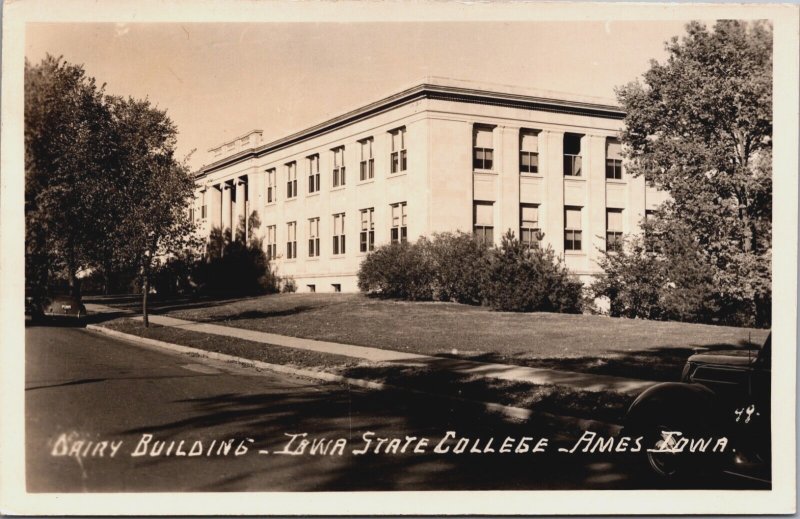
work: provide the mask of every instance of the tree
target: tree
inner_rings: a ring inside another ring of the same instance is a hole
[[[753,322],[767,324],[771,294],[771,255],[772,57],[772,30],[769,24],[723,20],[716,23],[712,31],[696,21],[687,25],[687,33],[682,39],[674,38],[666,45],[669,55],[664,65],[653,61],[642,82],[636,81],[618,89],[618,98],[626,111],[625,128],[622,133],[630,174],[644,175],[647,181],[670,194],[671,199],[662,209],[660,217],[667,228],[684,233],[699,246],[703,263],[711,275],[719,314],[728,317],[749,315]]]
[[[63,272],[73,292],[78,291],[77,274],[92,265],[92,250],[108,233],[107,223],[114,220],[108,216],[116,210],[109,193],[115,191],[113,126],[110,112],[104,101],[103,87],[98,87],[94,79],[86,76],[83,68],[49,55],[41,63],[35,66],[25,61],[25,161],[26,275],[28,283],[45,287],[53,281],[52,277]]]
[[[179,162],[175,157],[177,129],[165,112],[151,106],[149,100],[110,98],[110,103],[118,138],[120,166],[119,202],[125,211],[118,224],[113,247],[121,263],[130,263],[138,267],[142,282],[142,309],[144,325],[149,327],[148,304],[151,277],[159,262],[188,248],[196,247],[193,222],[189,218],[188,207],[193,197],[194,183],[185,161]]]

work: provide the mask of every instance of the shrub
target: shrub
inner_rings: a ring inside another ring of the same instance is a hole
[[[570,274],[562,262],[556,258],[552,248],[529,247],[516,239],[513,232],[509,231],[503,236],[501,246],[493,251],[485,288],[486,299],[489,306],[496,310],[522,312],[547,311],[577,313],[581,311],[582,284]]]
[[[433,295],[434,275],[433,263],[430,254],[430,246],[426,239],[422,239],[417,244],[401,243],[393,243],[379,247],[365,258],[359,269],[358,276],[358,286],[360,290],[384,297],[390,297],[411,300],[431,300]]]
[[[151,277],[151,286],[159,296],[168,296],[172,295],[190,293],[194,291],[195,287],[193,279],[193,272],[198,260],[192,252],[187,250],[176,256],[168,258],[157,267]]]
[[[690,322],[725,322],[725,308],[731,307],[722,301],[714,287],[713,270],[709,268],[707,254],[691,237],[688,232],[667,232],[654,237],[632,236],[626,238],[623,250],[612,253],[604,253],[599,262],[603,272],[597,279],[590,289],[596,297],[606,296],[610,302],[610,314],[614,316]]]
[[[279,281],[272,269],[263,247],[262,240],[251,235],[249,242],[244,244],[244,218],[239,221],[239,230],[235,233],[236,239],[232,240],[230,230],[212,229],[206,249],[206,258],[198,263],[195,269],[194,276],[201,291],[217,296],[244,295],[271,293],[278,292]],[[260,224],[255,213],[250,216],[248,230],[257,229]]]
[[[297,291],[297,287],[296,282],[293,277],[289,276],[283,278],[281,289],[281,293],[294,293]]]
[[[464,304],[481,305],[484,299],[484,288],[490,260],[490,248],[470,235],[462,232],[435,234],[432,240],[422,242],[428,249],[434,273],[434,281],[433,294],[436,299],[443,301],[453,301]]]

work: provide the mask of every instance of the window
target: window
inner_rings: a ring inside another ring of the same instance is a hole
[[[374,250],[374,211],[373,207],[368,209],[362,209],[360,212],[361,220],[360,243],[360,252],[368,252]]]
[[[307,156],[308,168],[308,192],[309,194],[317,192],[320,190],[319,155],[313,155],[308,157]]]
[[[403,242],[407,242],[407,205],[406,201],[401,203],[393,204],[391,206],[392,221],[391,232],[391,243]]]
[[[207,211],[206,192],[204,189],[201,193],[201,219],[206,219],[207,217]]]
[[[373,139],[372,137],[359,141],[360,143],[360,181],[370,180],[374,178],[374,170],[373,145]]]
[[[192,222],[196,221],[195,220],[195,210],[194,206],[190,206],[192,207],[189,207],[189,220]]]
[[[563,150],[564,148],[564,176],[581,176],[582,174],[581,140],[582,136],[578,134],[571,134],[567,133],[564,137]]]
[[[527,173],[536,174],[539,172],[538,167],[539,160],[538,153],[538,132],[523,130],[520,135],[520,173]]]
[[[392,145],[390,158],[391,166],[390,173],[396,173],[406,171],[407,167],[407,156],[405,144],[405,137],[406,131],[405,127],[403,127],[390,132]]]
[[[345,213],[333,214],[333,255],[340,255],[345,254]]]
[[[482,243],[490,246],[493,242],[493,202],[474,202],[473,221],[474,219],[474,236]]]
[[[318,257],[320,254],[319,222],[319,218],[310,218],[309,221],[308,257]]]
[[[622,167],[621,144],[617,139],[607,139],[606,148],[606,178],[620,180],[622,179]]]
[[[538,247],[541,238],[538,211],[538,206],[530,204],[522,204],[520,207],[520,239],[523,244],[529,247]]]
[[[310,293],[315,293],[316,291],[316,289],[315,284],[308,284],[307,286],[309,294]]]
[[[341,284],[337,284],[332,284],[333,291],[336,293],[340,293],[341,291]]]
[[[274,168],[267,170],[267,203],[274,203],[277,199],[276,171]]]
[[[491,128],[485,128],[475,127],[473,134],[473,168],[477,170],[492,170],[493,164],[493,132]]]
[[[607,209],[606,213],[606,251],[621,251],[623,243],[622,239],[623,221],[622,217],[623,213],[622,209]]]
[[[569,250],[578,251],[582,250],[582,233],[581,229],[582,225],[582,208],[578,207],[565,207],[565,234],[564,249]]]
[[[296,162],[293,162],[286,164],[287,174],[287,199],[291,199],[297,197],[298,192],[297,191],[296,166]]]
[[[272,225],[266,227],[266,252],[269,259],[275,259],[277,255],[276,225]]]
[[[344,146],[332,149],[333,155],[333,159],[334,166],[332,175],[333,181],[333,187],[337,187],[345,185],[345,184]]]
[[[287,225],[287,259],[293,259],[297,257],[296,236],[296,222],[288,222]]]

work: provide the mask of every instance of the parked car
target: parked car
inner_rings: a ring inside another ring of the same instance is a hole
[[[754,479],[767,483],[771,480],[771,430],[770,426],[771,356],[771,333],[761,348],[712,351],[694,354],[687,361],[680,382],[659,384],[644,391],[633,403],[627,412],[624,435],[642,436],[644,447],[665,452],[645,452],[645,458],[650,471],[659,477],[676,480],[716,471],[721,471]],[[681,436],[670,432],[678,431],[686,438],[726,438],[728,443],[723,452],[666,452],[680,440]]]
[[[81,322],[85,317],[87,313],[86,308],[79,295],[53,294],[40,295],[26,294],[26,302],[25,311],[26,315],[30,315],[33,320],[51,319],[66,319]]]

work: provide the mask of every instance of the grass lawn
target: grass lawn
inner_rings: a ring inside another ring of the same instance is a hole
[[[397,387],[483,402],[492,402],[530,409],[539,412],[593,419],[611,423],[620,423],[634,396],[610,392],[595,392],[576,390],[565,386],[530,384],[456,373],[433,368],[361,361],[348,357],[265,344],[151,324],[150,328],[144,328],[141,322],[122,318],[103,323],[103,326],[134,335],[265,362],[333,373],[352,378],[383,382]]]
[[[655,380],[676,380],[687,357],[696,349],[719,349],[746,347],[749,338],[758,345],[766,338],[767,330],[612,318],[603,316],[544,313],[520,313],[494,312],[485,308],[446,303],[425,303],[393,301],[370,298],[360,294],[282,294],[252,298],[231,300],[218,304],[212,302],[160,304],[158,312],[181,318],[263,331],[285,335],[441,356],[454,356],[480,361],[516,364]]]

